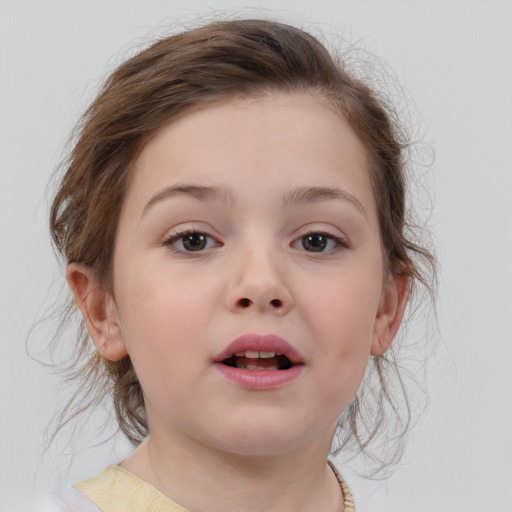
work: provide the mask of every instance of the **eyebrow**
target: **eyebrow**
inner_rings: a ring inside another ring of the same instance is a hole
[[[204,186],[192,184],[177,184],[165,188],[154,195],[145,206],[142,213],[143,216],[151,207],[160,202],[178,196],[188,196],[201,201],[214,201],[235,204],[235,198],[228,188],[220,186]],[[316,203],[328,200],[341,200],[346,201],[355,206],[362,215],[366,218],[366,212],[363,206],[353,195],[346,191],[338,188],[324,187],[301,187],[292,191],[286,195],[283,201],[283,205],[298,205],[310,203]]]
[[[290,204],[297,205],[308,203],[316,203],[328,200],[341,200],[346,201],[355,206],[360,213],[366,218],[366,211],[358,199],[348,192],[342,189],[327,187],[302,187],[297,189],[296,189],[287,195],[284,200],[284,204],[286,205]]]
[[[209,201],[226,202],[232,204],[235,202],[233,196],[227,188],[216,186],[203,186],[191,184],[177,184],[165,188],[153,196],[145,206],[142,215],[144,215],[148,209],[160,202],[167,199],[179,196],[188,196],[196,199],[200,201]]]

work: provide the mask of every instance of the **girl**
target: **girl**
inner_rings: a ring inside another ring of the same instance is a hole
[[[84,364],[75,371],[88,394],[111,392],[119,426],[137,448],[126,460],[60,494],[62,510],[143,511],[354,511],[353,495],[328,458],[335,433],[346,447],[352,442],[362,451],[384,424],[388,410],[399,413],[388,383],[396,366],[390,349],[416,282],[427,284],[418,260],[434,261],[431,254],[408,238],[405,202],[404,141],[387,108],[369,88],[343,69],[314,37],[298,29],[271,21],[239,20],[214,23],[163,39],[121,65],[110,77],[85,115],[52,206],[50,223],[54,242],[67,261],[67,279],[96,350],[88,352],[88,336],[82,338],[78,350]]]

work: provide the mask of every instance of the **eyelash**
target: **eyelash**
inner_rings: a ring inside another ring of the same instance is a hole
[[[169,247],[176,252],[182,254],[189,254],[200,253],[207,249],[211,248],[213,245],[209,247],[205,247],[200,249],[196,251],[192,250],[187,250],[184,248],[178,248],[173,245],[180,241],[183,243],[183,239],[188,236],[193,235],[201,235],[208,239],[213,240],[216,246],[223,245],[215,241],[215,240],[212,236],[198,230],[190,229],[188,230],[182,231],[174,234],[168,237],[162,244]],[[208,241],[205,242],[208,244]]]
[[[314,253],[324,254],[336,252],[341,249],[346,249],[350,247],[346,240],[330,233],[318,231],[312,231],[305,234],[293,242],[292,246],[301,243],[304,250],[309,253],[316,254]],[[333,247],[328,250],[313,251],[308,251],[304,246],[305,240],[309,237],[313,236],[322,237],[326,239],[326,243],[329,244],[329,242],[334,243],[334,247]]]
[[[173,234],[164,241],[163,245],[171,248],[176,252],[182,254],[188,254],[201,253],[208,249],[222,244],[216,241],[212,236],[198,230],[190,229]],[[314,254],[332,253],[344,248],[349,248],[348,242],[344,239],[329,233],[318,231],[312,231],[305,234],[292,242],[291,246],[298,249],[302,249],[306,252]],[[174,245],[181,240],[182,245],[186,236],[199,235],[204,237],[206,246],[195,250],[187,250],[185,247],[179,248]],[[314,236],[320,238],[324,238],[326,245],[318,250],[307,250],[305,245],[307,238]],[[334,243],[334,246],[327,250],[323,250],[330,244]],[[208,246],[208,238],[215,243]],[[297,247],[297,244],[302,244],[302,247]]]

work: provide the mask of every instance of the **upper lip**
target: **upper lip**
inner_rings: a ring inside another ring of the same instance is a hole
[[[274,353],[284,355],[294,364],[300,364],[304,362],[302,354],[285,340],[277,335],[271,334],[256,334],[252,333],[242,335],[231,342],[227,347],[214,357],[214,362],[220,362],[238,353],[252,350],[254,351],[276,352]]]

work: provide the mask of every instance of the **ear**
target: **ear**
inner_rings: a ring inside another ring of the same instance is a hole
[[[97,281],[91,268],[85,265],[76,263],[71,263],[67,265],[66,278],[84,318],[90,335],[99,354],[110,361],[118,361],[127,355],[127,350],[119,323],[117,311],[113,297],[102,284]]]
[[[374,326],[373,336],[370,353],[375,356],[383,355],[390,346],[398,331],[410,293],[410,281],[408,276],[404,275],[398,276],[391,276],[387,283],[384,285],[380,301]]]

